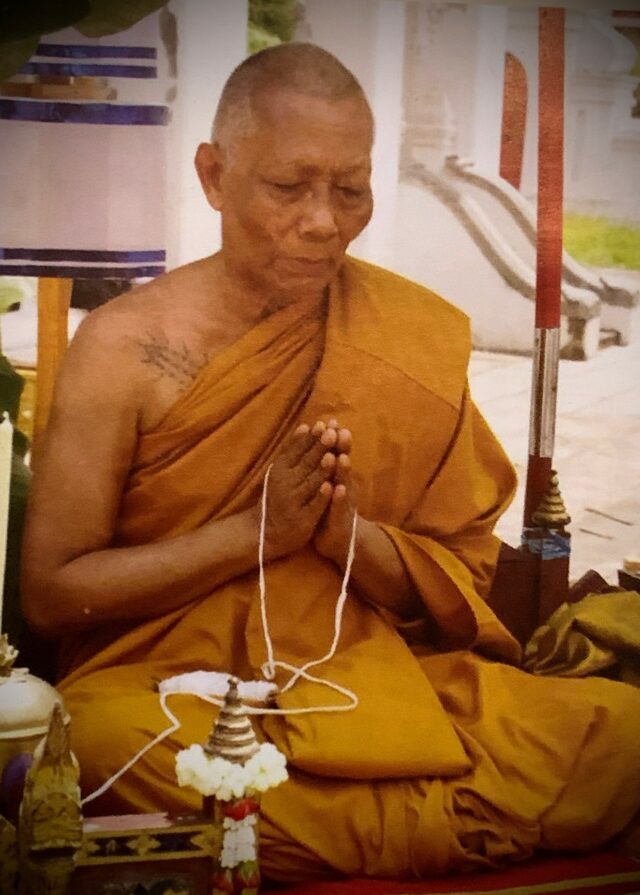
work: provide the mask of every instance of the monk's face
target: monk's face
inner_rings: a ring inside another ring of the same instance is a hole
[[[370,114],[361,99],[350,98],[332,102],[291,91],[276,91],[265,94],[255,106],[251,131],[232,141],[226,151],[214,149],[220,153],[220,168],[214,205],[222,212],[223,254],[227,270],[268,294],[289,300],[320,293],[338,270],[350,242],[362,231],[371,217],[370,160],[372,129]]]

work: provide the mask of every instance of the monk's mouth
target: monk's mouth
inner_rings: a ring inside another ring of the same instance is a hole
[[[332,266],[332,260],[327,258],[318,259],[298,258],[291,257],[282,259],[285,266],[293,271],[310,274],[318,274],[328,272]]]

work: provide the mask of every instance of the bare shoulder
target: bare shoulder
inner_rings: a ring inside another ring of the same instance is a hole
[[[209,311],[208,320],[215,320],[215,290],[205,295],[208,284],[205,262],[197,262],[175,270],[110,301],[89,314],[79,327],[71,344],[65,361],[66,375],[72,378],[81,390],[86,382],[96,390],[108,389],[111,402],[132,402],[139,407],[142,430],[154,425],[178,396],[189,387],[210,356],[210,340],[207,336],[207,326],[202,325],[205,304]]]
[[[87,315],[79,327],[73,342],[81,348],[88,348],[100,352],[114,350],[123,358],[131,354],[131,359],[141,354],[139,347],[148,341],[148,335],[153,334],[157,339],[160,331],[168,338],[169,331],[184,312],[188,313],[188,299],[182,303],[179,299],[185,285],[191,278],[187,270],[180,268],[109,301]]]

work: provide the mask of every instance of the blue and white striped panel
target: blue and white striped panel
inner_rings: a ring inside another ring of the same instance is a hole
[[[158,77],[156,48],[152,46],[91,44],[41,43],[34,54],[18,73],[20,80],[34,76],[56,76],[92,78],[105,80],[114,79],[122,87],[122,81],[137,81],[140,87],[144,81],[155,81]],[[148,92],[143,97],[133,85],[124,92],[130,97],[133,89],[139,102],[103,102],[0,98],[0,120],[25,121],[51,123],[134,125],[165,125],[168,121],[168,110],[166,106],[145,102]]]
[[[130,247],[142,251],[154,251],[166,246],[166,144],[163,127],[138,126],[138,119],[96,124],[66,120],[53,126],[47,116],[38,120],[0,120],[0,238],[0,246],[34,250],[67,249],[110,252]]]
[[[90,44],[39,43],[33,58],[39,57],[63,59],[110,59],[149,60],[155,62],[157,55],[155,47],[145,46]]]
[[[49,100],[19,99],[0,98],[0,121],[38,122],[47,124],[56,123],[78,124],[135,125],[164,125],[168,123],[169,116],[167,107],[162,105],[143,105],[100,102],[76,102]]]
[[[165,270],[166,130],[170,111],[162,102],[167,85],[157,73],[159,37],[156,23],[151,21],[125,37],[82,41],[70,39],[68,31],[53,43],[42,42],[18,79],[32,79],[37,76],[64,75],[113,79],[119,101],[0,97],[0,248],[0,275],[139,279],[156,276]]]
[[[32,75],[78,77],[119,78],[133,78],[156,79],[158,74],[156,64],[157,52],[154,47],[138,46],[40,43],[32,57],[18,72],[22,75]]]
[[[166,254],[164,250],[142,250],[124,251],[86,250],[51,248],[7,248],[0,248],[0,275],[7,276],[52,277],[63,277],[77,279],[102,279],[106,278],[131,279],[143,279],[157,276],[165,271]]]

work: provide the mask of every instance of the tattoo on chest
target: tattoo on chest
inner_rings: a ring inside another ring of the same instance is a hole
[[[165,376],[176,381],[181,388],[186,388],[192,383],[202,368],[208,362],[208,356],[204,351],[200,352],[192,350],[183,343],[178,347],[171,345],[165,336],[148,335],[145,340],[136,340],[142,352],[141,362],[155,369],[159,376]]]

